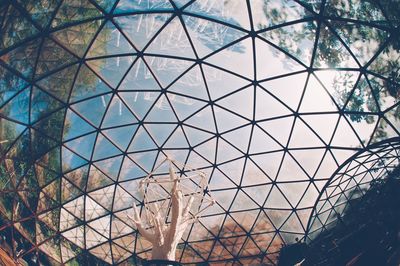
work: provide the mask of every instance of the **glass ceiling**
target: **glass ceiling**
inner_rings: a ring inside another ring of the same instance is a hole
[[[400,135],[400,47],[399,26],[400,8],[397,1],[349,0],[135,0],[2,0],[0,4],[0,232],[3,248],[31,264],[135,264],[150,256],[150,244],[138,234],[134,225],[127,217],[133,203],[141,205],[144,197],[138,191],[139,182],[168,156],[184,166],[177,169],[184,176],[187,164],[206,173],[213,198],[218,202],[185,233],[178,247],[177,259],[183,263],[213,262],[217,264],[275,265],[281,245],[295,242],[296,238],[309,240],[309,220],[323,210],[313,208],[326,186],[337,169],[356,152],[368,150],[369,145]]]

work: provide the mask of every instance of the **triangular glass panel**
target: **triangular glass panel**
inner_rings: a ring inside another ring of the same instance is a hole
[[[68,180],[64,178],[62,179],[61,190],[61,199],[62,203],[64,203],[69,200],[74,199],[83,194],[84,193],[75,186],[75,185],[68,181],[66,181]]]
[[[216,102],[216,104],[221,106],[225,108],[249,119],[253,119],[254,101],[254,88],[251,86],[234,93],[227,96]]]
[[[5,68],[0,66],[0,77],[1,81],[0,86],[0,106],[1,106],[11,98],[29,84],[28,83],[28,82],[21,78],[16,75],[13,74]]]
[[[110,185],[94,191],[91,192],[87,195],[89,196],[99,204],[103,207],[110,211],[112,206],[113,206],[113,200],[115,188],[115,185]]]
[[[256,57],[256,74],[258,79],[263,79],[298,71],[304,71],[305,67],[295,60],[276,48],[269,44],[257,38],[255,41]]]
[[[53,230],[58,230],[60,218],[60,209],[58,208],[55,209],[50,211],[42,214],[38,215],[39,220],[44,223]]]
[[[120,170],[121,165],[123,157],[122,156],[119,156],[100,161],[94,163],[95,166],[109,177],[114,180],[117,180],[119,170]]]
[[[376,128],[379,118],[379,116],[375,115],[360,115],[357,120],[356,120],[354,120],[355,115],[346,115],[350,124],[351,124],[359,138],[360,138],[364,146],[367,146]],[[358,120],[361,116],[361,120]]]
[[[105,94],[107,95],[103,95],[71,105],[71,108],[86,119],[93,125],[96,127],[99,126],[100,123],[106,110],[108,104],[111,98],[111,94]]]
[[[244,171],[245,160],[244,158],[240,158],[229,162],[218,165],[218,169],[225,175],[233,182],[238,185],[241,183],[242,176]]]
[[[138,50],[142,50],[154,36],[161,28],[172,15],[168,13],[145,13],[147,14],[142,14],[122,16],[116,17],[115,20],[123,30],[123,31]],[[118,7],[114,12],[119,13]],[[120,1],[120,5],[121,3],[124,1]]]
[[[318,168],[326,153],[326,149],[314,149],[310,150],[300,149],[294,149],[290,151],[290,152],[308,174],[308,175],[313,176]]]
[[[143,59],[139,57],[133,66],[125,77],[118,89],[120,91],[140,91],[145,90],[156,91],[160,91],[161,89],[157,81],[147,66],[145,61],[141,60]],[[136,100],[139,92],[134,92]]]
[[[102,80],[98,76],[92,72],[92,70],[85,65],[82,65],[79,70],[70,98],[70,102],[74,102],[88,98],[94,96],[111,92],[111,88]]]
[[[260,83],[260,84],[264,89],[272,94],[294,111],[296,111],[299,105],[301,97],[303,93],[307,76],[308,75],[304,73],[300,73],[302,74],[297,74],[288,76],[281,78],[275,79]]]
[[[214,107],[214,112],[216,119],[218,130],[220,132],[224,132],[238,127],[249,123],[250,122],[241,117],[231,112],[224,109],[218,107]]]
[[[245,36],[245,32],[240,31],[226,25],[213,22],[200,18],[192,16],[188,16],[184,15],[183,19],[196,52],[200,58],[202,58],[216,51]],[[229,48],[233,51],[237,50],[239,48]],[[197,2],[195,4],[191,6],[197,6]]]
[[[116,88],[135,59],[135,56],[131,56],[125,55],[127,56],[119,56],[100,58],[102,59],[88,60],[86,61],[87,65],[112,87]]]
[[[321,141],[320,137],[315,134],[301,119],[296,119],[290,140],[289,147],[292,148],[300,148],[311,147],[323,147],[325,146],[323,142]]]
[[[268,153],[257,155],[252,155],[250,158],[270,179],[275,180],[279,167],[283,158],[283,152],[271,152],[273,153]]]
[[[315,31],[317,27],[316,23],[313,20],[308,22],[300,23],[290,25],[285,27],[281,27],[277,28],[261,33],[262,36],[271,42],[300,60],[306,65],[309,66],[311,62],[311,58],[313,50],[315,35]]]
[[[237,185],[223,173],[220,170],[216,169],[213,172],[211,177],[210,178],[210,182],[209,184],[212,189],[223,189],[232,188],[230,189],[236,188]]]
[[[214,241],[216,240],[206,240],[208,241],[194,242],[190,243],[190,246],[203,258],[208,258],[211,250],[214,245]]]
[[[182,256],[181,263],[200,263],[204,261],[204,258],[201,257],[198,252],[193,249],[189,244],[187,244],[182,252]],[[187,0],[183,0],[185,1]]]
[[[129,125],[131,126],[126,126],[108,129],[106,130],[102,130],[102,133],[109,139],[117,146],[122,150],[126,150],[130,142],[138,127],[137,125]]]
[[[299,111],[302,112],[337,112],[338,110],[336,105],[331,96],[324,88],[318,80],[312,75],[310,75],[308,81],[301,103]]]
[[[362,112],[379,112],[378,104],[375,99],[375,97],[378,97],[373,91],[369,85],[366,78],[363,75],[358,82],[356,87],[353,91],[348,93],[346,96],[349,96],[345,107],[345,111],[356,112],[360,112],[360,114],[350,114],[351,121],[359,122],[365,119],[369,123],[373,122],[367,118],[367,114],[362,114]]]
[[[31,131],[31,152],[30,156],[32,156],[32,158],[38,158],[46,153],[53,148],[60,145],[60,144],[53,140],[49,138],[45,135],[38,131],[32,128]],[[59,163],[58,158],[57,159],[51,162],[52,165],[57,164]]]
[[[287,210],[288,211],[282,210],[271,210],[267,209],[265,211],[267,215],[272,222],[273,225],[278,229],[282,227],[284,223],[288,218],[291,213],[291,211]]]
[[[198,15],[203,16],[206,14],[213,19],[221,21],[221,22],[230,24],[234,26],[246,29],[250,29],[250,22],[247,16],[243,16],[243,14],[248,14],[247,3],[245,0],[240,0],[230,3],[225,3],[218,1],[216,1],[211,4],[206,0],[198,0],[186,8],[185,11]]]
[[[121,98],[134,113],[139,119],[142,119],[147,113],[152,106],[154,102],[157,98],[159,94],[160,93],[150,92],[120,92],[119,95]]]
[[[4,55],[0,56],[0,59],[6,64],[13,69],[17,71],[27,78],[32,78],[36,63],[39,51],[41,40],[36,40],[23,44],[19,45],[18,47],[12,50]]]
[[[84,241],[84,226],[82,225],[61,233],[67,239],[72,242],[76,245],[82,248],[85,246]]]
[[[157,147],[156,145],[145,129],[143,127],[139,127],[135,134],[133,139],[129,147],[128,152],[135,152],[145,150],[156,149]]]
[[[321,71],[315,71],[314,74],[326,89],[330,95],[332,95],[337,105],[341,108],[343,108],[355,85],[359,76],[359,71],[327,70]]]
[[[320,27],[319,38],[315,58],[313,64],[314,67],[325,68],[336,68],[345,67],[358,68],[359,66],[353,57],[347,49],[341,42],[339,38],[331,31],[327,25],[321,23]]]
[[[220,163],[224,162],[241,157],[243,154],[236,148],[232,145],[221,138],[218,139],[217,154],[217,162]]]
[[[250,155],[251,154],[268,152],[270,151],[279,150],[282,148],[279,144],[279,143],[274,140],[269,136],[262,130],[257,126],[254,126],[251,138],[251,142],[249,150]]]
[[[117,211],[122,209],[126,209],[131,207],[133,203],[137,203],[133,197],[132,195],[131,195],[122,188],[121,186],[117,185],[116,188],[114,195],[113,211]]]
[[[96,140],[96,133],[92,133],[81,137],[77,138],[71,141],[65,143],[65,146],[79,155],[88,160],[91,158],[94,144]]]
[[[176,59],[176,58],[161,57],[145,56],[145,61],[149,63],[149,67],[161,84],[164,88],[167,87],[174,81],[181,76],[183,76],[186,71],[191,68],[194,62],[187,60]]]
[[[284,195],[288,198],[288,200],[292,206],[297,206],[306,190],[308,188],[309,182],[298,182],[294,183],[279,183],[278,186],[281,190]],[[308,203],[311,204],[313,203]]]
[[[248,185],[249,185],[249,187],[245,187],[241,189],[258,205],[262,207],[270,190],[271,186],[272,185],[261,185],[253,186],[257,183],[263,183],[271,181],[264,175],[260,172],[255,173],[251,170],[254,169],[258,169],[253,164],[250,170],[249,164],[249,160],[246,165],[246,172],[245,172],[242,184],[243,186]]]
[[[0,119],[0,123],[4,128],[8,128],[13,130],[3,130],[6,132],[1,132],[0,134],[0,138],[2,142],[0,146],[0,154],[5,154],[3,153],[7,150],[26,128],[26,127],[17,123],[1,118]]]
[[[169,138],[167,142],[165,143],[164,147],[168,149],[175,148],[188,148],[189,146],[183,131],[181,127],[177,127],[173,133]]]
[[[99,33],[97,33],[96,38],[92,44],[87,54],[88,59],[89,58],[101,56],[107,56],[119,54],[127,54],[135,52],[133,48],[126,39],[110,20],[102,27]]]
[[[99,188],[109,185],[113,183],[113,180],[111,179],[95,167],[91,166],[88,176],[87,189],[87,191],[92,191]]]
[[[315,185],[311,183],[307,189],[303,197],[300,201],[297,206],[297,208],[306,208],[313,207],[315,204],[315,202],[320,194]],[[306,224],[303,225],[306,226]]]
[[[87,164],[87,161],[75,154],[71,152],[71,151],[64,147],[62,147],[62,160],[63,162],[62,167],[63,172],[67,172],[68,171],[73,170]]]
[[[193,151],[190,151],[189,154],[187,161],[187,165],[189,165],[193,167],[198,169],[202,168],[206,168],[209,167],[210,163],[202,157],[197,153]],[[208,169],[209,172],[212,169]]]
[[[222,70],[206,65],[201,65],[204,72],[205,79],[207,82],[207,86],[212,100],[214,100],[219,98],[230,93],[250,84],[249,81],[246,80]]]
[[[283,182],[304,181],[309,181],[310,178],[305,171],[300,166],[292,157],[292,156],[287,153],[286,152],[284,159],[280,168],[280,171],[276,181]]]
[[[196,65],[182,76],[181,78],[174,83],[168,88],[168,92],[172,92],[183,95],[188,95],[188,96],[208,101],[209,99],[207,90],[203,76],[200,67]],[[210,88],[210,84],[208,84],[208,88]],[[205,72],[205,65],[203,69]]]
[[[264,211],[261,211],[257,219],[251,232],[252,233],[259,233],[274,232],[275,230],[270,220],[266,215]],[[272,233],[267,244],[267,246],[272,239],[272,238],[275,233]],[[254,239],[259,243],[257,235],[253,235]],[[260,245],[262,243],[261,241]]]
[[[229,132],[222,135],[223,138],[232,145],[238,149],[242,151],[240,152],[246,153],[249,145],[250,140],[251,126],[245,126]]]
[[[67,140],[86,134],[90,132],[95,131],[95,128],[93,127],[88,123],[76,114],[72,110],[68,109],[64,122],[63,136],[63,140]]]
[[[92,21],[78,24],[78,25],[69,26],[64,29],[59,30],[51,34],[53,38],[72,53],[78,56],[78,57],[82,57],[86,52],[90,43],[91,43],[94,36],[97,32],[102,23],[102,20],[94,20]]]
[[[71,182],[77,187],[81,190],[84,191],[85,187],[86,187],[88,172],[88,167],[86,164],[86,166],[76,169],[75,170],[65,174],[64,177]]]
[[[164,10],[173,10],[173,6],[171,4],[169,0],[146,0],[138,2],[133,2],[129,0],[121,0],[118,4],[114,12],[118,14],[123,13],[135,11],[144,11],[159,10],[157,11]]]
[[[4,14],[5,18],[1,14],[2,19],[4,20],[4,24],[2,26],[2,39],[0,43],[0,49],[8,48],[19,43],[28,38],[33,36],[39,32],[37,28],[12,5],[8,6],[3,2],[2,11],[6,12],[8,8],[7,14]]]
[[[142,167],[145,171],[149,172],[154,169],[155,160],[158,154],[158,152],[156,151],[149,151],[145,152],[142,152],[128,155],[133,161]]]
[[[293,126],[294,118],[291,116],[287,117],[285,117],[278,119],[269,120],[265,122],[259,123],[257,124],[265,131],[274,139],[279,142],[282,146],[286,146],[289,140],[289,136],[291,132]]]
[[[115,95],[111,101],[108,107],[106,114],[102,123],[102,128],[105,128],[119,126],[136,123],[138,121],[137,120],[119,97]]]
[[[142,178],[146,176],[148,174],[142,169],[128,157],[125,157],[121,169],[119,176],[119,181],[124,181],[133,179]]]
[[[29,118],[30,92],[30,88],[26,88],[26,89],[20,92],[10,100],[4,105],[0,109],[0,113],[1,115],[17,121],[23,123],[28,124],[30,119]]]
[[[201,109],[206,105],[206,103],[202,101],[198,101],[194,99],[187,97],[168,93],[167,96],[171,103],[171,105],[176,113],[178,117],[181,121],[185,119]]]
[[[71,66],[63,69],[44,78],[37,82],[38,86],[43,89],[54,97],[64,102],[67,102],[78,67],[76,64]]]
[[[252,3],[253,17],[253,22],[258,30],[268,28],[273,26],[300,19],[301,19],[312,14],[309,11],[299,4],[293,1],[268,0],[268,2],[260,3],[260,7],[258,2]],[[276,12],[283,12],[279,15],[276,15]]]
[[[36,87],[33,87],[32,91],[31,92],[31,101],[30,106],[31,122],[35,122],[41,119],[45,116],[46,116],[50,113],[53,112],[61,107],[62,107],[62,103]]]
[[[209,106],[206,107],[186,120],[185,123],[186,124],[195,128],[198,129],[211,132],[216,132],[215,124],[214,122],[213,109]]]
[[[222,190],[216,191],[216,190],[212,192],[213,196],[213,197],[218,203],[224,210],[228,210],[228,209],[231,205],[233,199],[235,195],[235,190],[237,189],[231,190]]]
[[[146,50],[146,53],[166,55],[175,56],[179,55],[180,57],[191,58],[196,58],[192,48],[191,44],[181,23],[180,19],[177,17],[169,21],[169,22],[149,45]]]
[[[335,23],[335,30],[350,49],[355,56],[356,60],[362,65],[364,65],[372,58],[388,37],[389,33],[374,27],[369,26],[365,26],[359,23]]]
[[[260,120],[277,117],[278,116],[283,116],[292,114],[292,112],[289,108],[285,106],[285,102],[278,99],[271,95],[271,92],[268,92],[260,87],[256,87],[256,92],[255,99],[256,97],[255,118],[256,120]]]
[[[283,196],[281,192],[278,190],[276,186],[274,186],[269,194],[266,202],[264,205],[264,207],[269,208],[279,208],[292,209],[292,208],[287,201]]]
[[[169,102],[166,96],[162,94],[154,104],[152,108],[147,115],[145,119],[145,122],[177,122],[177,119]]]
[[[246,78],[253,79],[254,77],[254,66],[252,52],[253,54],[252,42],[251,38],[247,38],[243,40],[230,46],[207,58],[206,61],[211,64],[221,67],[229,71],[236,73],[241,76]]]
[[[42,192],[48,197],[58,203],[61,203],[61,183],[60,179],[56,179],[49,184],[43,188],[42,187]]]
[[[113,244],[111,245],[113,258],[114,263],[118,263],[123,261],[129,257],[133,255],[133,254],[126,250],[127,249],[122,248],[119,246],[115,244]]]
[[[84,0],[79,2],[72,0],[65,0],[62,4],[58,9],[57,14],[51,23],[52,27],[57,27],[67,23],[77,22],[101,16],[101,12],[93,5],[88,0]]]
[[[36,71],[36,75],[42,75],[49,72],[59,68],[67,64],[77,61],[77,58],[52,40],[47,37],[43,42],[41,48],[41,52],[37,62]]]
[[[61,210],[61,216],[64,214],[62,213],[67,211],[75,217],[81,220],[83,220],[84,216],[84,197],[86,196],[81,196],[71,201],[64,204],[62,209]],[[68,215],[67,212],[66,215]],[[64,209],[65,207],[65,211]]]
[[[329,143],[331,139],[339,118],[339,114],[323,114],[319,115],[302,115],[301,117],[304,123],[314,130],[317,135],[325,142],[323,143]]]
[[[101,134],[100,133],[97,137],[95,148],[93,154],[93,160],[97,160],[102,159],[116,155],[121,153],[123,153],[105,137]]]
[[[377,23],[381,23],[386,20],[378,3],[359,0],[346,0],[339,2],[331,1],[327,1],[324,11],[324,14],[328,16],[340,17],[366,21],[366,22],[371,23],[375,22]]]
[[[89,196],[85,196],[85,217],[86,221],[89,221],[97,218],[107,213],[106,209],[105,209],[95,201],[91,198]]]
[[[341,117],[338,123],[338,125],[333,137],[331,145],[335,146],[348,147],[356,147],[361,145],[360,141],[354,131],[349,124],[347,120],[345,117]]]
[[[191,146],[195,146],[213,137],[214,135],[208,133],[202,130],[200,130],[187,126],[183,126],[184,131],[186,136],[188,139]]]
[[[250,186],[258,184],[267,183],[271,181],[271,180],[275,178],[275,176],[268,176],[261,170],[259,166],[258,166],[251,160],[247,160],[246,163],[245,170],[243,176],[242,185],[245,186]]]

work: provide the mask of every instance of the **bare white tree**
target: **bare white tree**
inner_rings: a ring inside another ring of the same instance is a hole
[[[133,204],[134,216],[129,218],[133,220],[140,234],[147,240],[152,243],[152,259],[170,260],[171,261],[175,260],[176,248],[188,225],[192,223],[194,219],[190,214],[190,210],[194,199],[193,196],[190,197],[185,207],[184,205],[183,198],[184,197],[179,185],[179,178],[177,178],[171,166],[169,169],[170,178],[173,183],[173,187],[171,193],[171,222],[168,224],[165,223],[166,217],[162,217],[161,213],[159,212],[153,214],[150,222],[153,226],[152,230],[144,228],[142,221],[143,220],[135,204]]]

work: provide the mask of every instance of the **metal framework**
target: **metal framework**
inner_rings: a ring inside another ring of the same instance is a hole
[[[394,1],[258,0],[38,0],[6,0],[0,2],[0,230],[1,242],[14,256],[31,264],[135,264],[150,256],[150,246],[127,218],[134,203],[143,205],[143,198],[136,192],[140,182],[167,156],[206,173],[217,203],[204,212],[198,223],[192,225],[178,246],[177,260],[182,263],[204,263],[258,265],[275,265],[281,245],[294,242],[296,238],[307,238],[315,231],[310,217],[323,213],[315,203],[330,187],[332,174],[351,156],[375,143],[400,135],[399,86],[400,74],[399,6]],[[182,168],[182,174],[186,176],[188,169]],[[329,202],[337,195],[329,194]]]
[[[321,192],[316,202],[307,227],[306,240],[311,241],[319,234],[324,231],[335,226],[339,220],[339,218],[344,216],[346,212],[351,211],[352,200],[362,197],[368,190],[372,182],[377,180],[386,178],[390,172],[400,166],[400,138],[392,138],[372,145],[358,152],[350,158],[341,166],[334,173]]]

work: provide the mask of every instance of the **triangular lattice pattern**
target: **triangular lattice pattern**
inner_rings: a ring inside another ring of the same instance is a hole
[[[304,237],[315,201],[336,169],[357,151],[382,140],[400,135],[399,79],[400,60],[398,27],[399,7],[396,1],[326,0],[228,0],[4,0],[0,4],[0,233],[11,253],[33,265],[120,263],[135,264],[139,258],[148,258],[151,246],[137,232],[132,222],[127,218],[133,203],[143,204],[138,189],[139,181],[167,157],[205,172],[216,203],[187,231],[178,247],[177,259],[183,263],[205,262],[274,265],[280,246]]]

